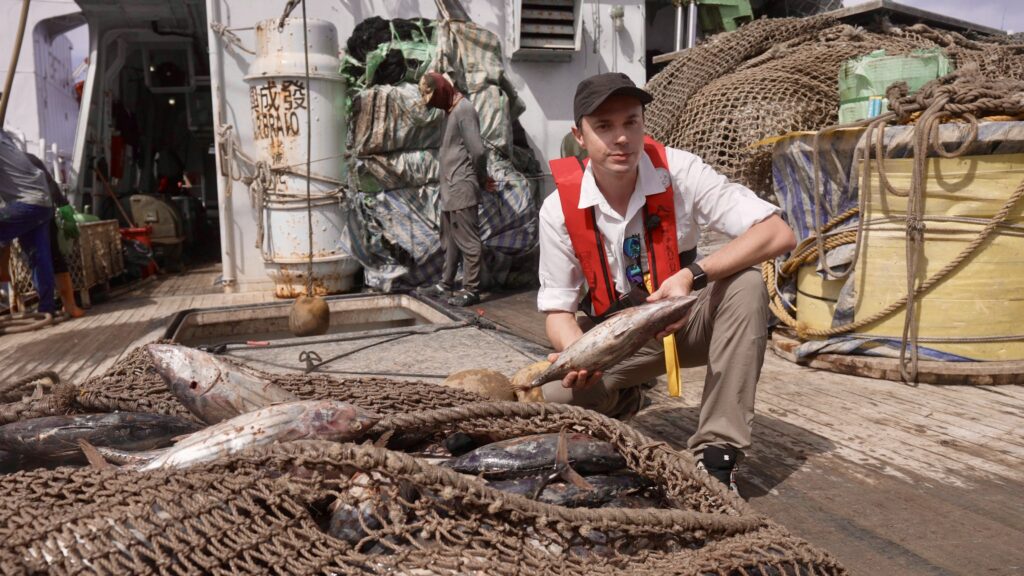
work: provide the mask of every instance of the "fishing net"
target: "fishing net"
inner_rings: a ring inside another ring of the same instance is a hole
[[[0,424],[33,417],[70,413],[125,411],[159,413],[195,418],[170,392],[159,374],[155,371],[150,356],[143,347],[138,347],[127,354],[105,373],[77,385],[54,383],[57,377],[50,372],[9,383],[0,388],[0,416]],[[388,414],[454,406],[481,401],[482,397],[474,393],[423,382],[402,382],[385,378],[371,377],[338,379],[319,374],[279,374],[265,373],[246,366],[250,370],[286,389],[301,399],[331,399],[348,402],[379,414]],[[227,363],[237,363],[229,357],[220,357]]]
[[[647,89],[656,97],[647,109],[646,122],[649,134],[668,145],[693,152],[729,178],[748,186],[763,198],[775,201],[771,183],[771,145],[758,145],[764,139],[794,131],[817,130],[836,123],[839,104],[838,71],[843,61],[882,49],[889,55],[903,55],[919,49],[942,49],[956,69],[975,62],[984,75],[995,78],[1024,78],[1024,45],[1003,38],[974,41],[952,32],[939,31],[920,24],[903,28],[888,26],[874,31],[840,24],[827,14],[807,18],[763,19],[748,24],[733,32],[717,35],[706,43],[686,51],[650,80]]]
[[[292,442],[254,449],[189,470],[143,473],[125,469],[72,468],[38,469],[0,476],[0,571],[12,574],[45,571],[53,573],[305,573],[508,574],[529,571],[539,574],[815,574],[844,574],[836,559],[794,537],[694,468],[693,457],[649,438],[621,422],[573,406],[487,402],[473,393],[422,383],[397,382],[379,378],[340,380],[314,375],[265,375],[300,397],[343,399],[384,416],[359,443]],[[400,450],[428,451],[455,433],[497,440],[566,430],[583,432],[614,445],[630,470],[652,483],[662,508],[566,508],[495,490],[476,477],[463,475]],[[133,410],[189,416],[166,388],[142,348],[135,349],[104,374],[77,385],[61,384],[51,372],[0,386],[0,401],[51,413]],[[26,415],[8,409],[7,416]]]
[[[490,402],[387,416],[368,435],[380,445],[402,434],[428,439],[459,431],[502,438],[574,428],[616,445],[631,469],[664,489],[666,509],[575,509],[549,505],[492,489],[481,481],[397,451],[378,446],[304,441],[247,451],[232,458],[187,471],[142,473],[128,471],[68,468],[26,472],[0,478],[0,536],[6,544],[0,552],[0,568],[6,573],[95,571],[101,573],[267,573],[540,574],[844,574],[836,559],[791,535],[695,471],[691,458],[620,423],[577,407]],[[352,510],[344,530],[330,531],[332,510]]]

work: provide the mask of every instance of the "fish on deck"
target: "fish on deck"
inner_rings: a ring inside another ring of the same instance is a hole
[[[79,440],[84,440],[94,445],[126,450],[145,450],[169,446],[175,437],[196,432],[201,427],[197,423],[178,416],[160,414],[127,412],[116,412],[105,414],[86,414],[40,417],[10,423],[0,427],[0,449],[33,460],[54,464],[86,463],[79,446]]]
[[[379,420],[379,416],[346,402],[330,400],[303,400],[270,406],[240,415],[189,435],[179,441],[172,447],[159,452],[142,455],[133,455],[124,451],[100,450],[101,454],[110,461],[119,460],[129,463],[125,467],[145,471],[167,468],[182,469],[219,459],[252,447],[305,439],[315,439],[333,441],[351,441],[359,438]]]
[[[448,461],[445,465],[458,472],[496,479],[521,477],[552,469],[555,463],[560,433],[548,433],[511,439],[486,445]],[[613,445],[581,433],[567,433],[564,440],[567,446],[567,461],[580,474],[595,474],[619,470],[626,466],[626,461]]]
[[[206,352],[183,346],[167,344],[150,344],[146,348],[156,370],[161,376],[174,396],[193,414],[208,424],[214,424],[233,417],[277,403],[297,401],[298,397],[276,384],[255,373],[233,364]]]

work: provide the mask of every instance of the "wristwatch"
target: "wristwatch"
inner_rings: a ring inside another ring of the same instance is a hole
[[[690,270],[693,276],[692,289],[694,291],[698,291],[706,287],[708,282],[707,276],[703,269],[696,263],[692,263],[685,267]]]

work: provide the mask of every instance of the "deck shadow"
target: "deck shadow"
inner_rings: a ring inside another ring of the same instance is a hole
[[[82,327],[71,330],[54,331],[49,337],[19,344],[13,351],[17,358],[7,370],[9,378],[19,378],[45,370],[55,370],[60,376],[62,381],[77,384],[84,380],[95,367],[124,353],[133,340],[150,330],[164,320],[158,319],[140,320]]]
[[[760,411],[755,415],[752,444],[743,459],[737,481],[741,494],[747,499],[757,498],[768,494],[792,474],[803,467],[810,456],[832,452],[835,447],[832,441],[820,435]],[[664,441],[681,450],[685,450],[687,440],[693,433],[698,422],[699,410],[698,406],[674,406],[656,405],[639,413],[629,424],[655,439]]]

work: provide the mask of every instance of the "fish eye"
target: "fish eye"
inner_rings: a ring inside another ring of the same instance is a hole
[[[193,379],[190,383],[189,388],[195,390],[193,389],[197,389],[198,385],[198,382],[194,380]]]

